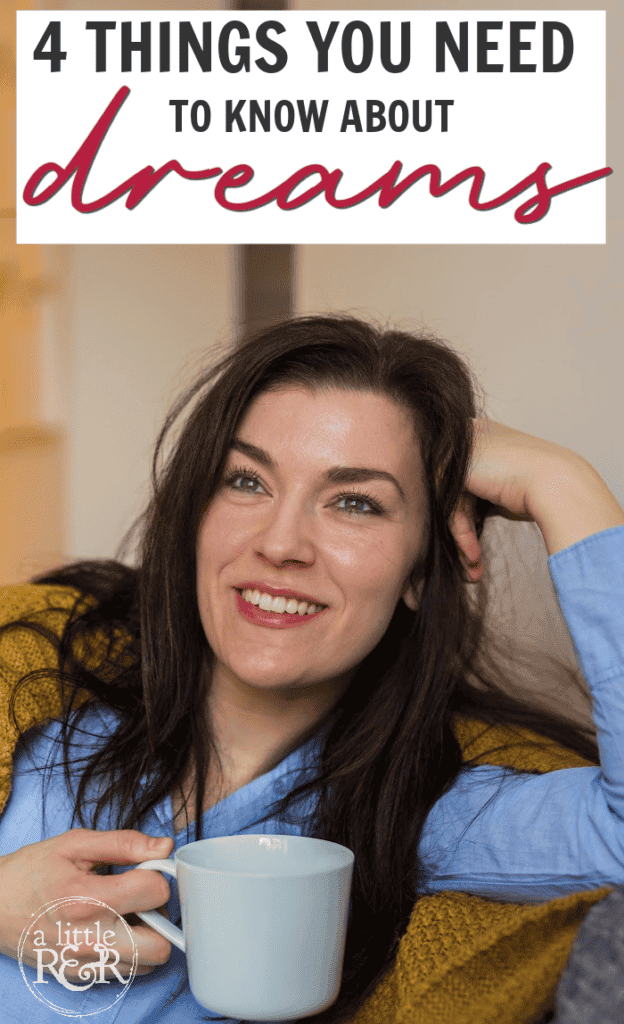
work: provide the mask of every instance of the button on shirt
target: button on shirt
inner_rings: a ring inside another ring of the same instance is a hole
[[[580,891],[624,884],[624,527],[616,527],[585,539],[549,558],[552,578],[591,691],[601,767],[570,768],[541,775],[521,774],[486,764],[462,771],[451,789],[434,806],[427,819],[419,851],[429,875],[428,892],[457,890],[507,901],[539,903]],[[16,751],[12,791],[0,823],[0,856],[70,829],[73,809],[61,769],[55,769],[42,810],[42,775],[31,768],[55,757],[58,723],[49,723],[22,736]],[[94,1014],[98,1024],[185,1023],[219,1016],[200,1006],[190,993],[184,954],[174,947],[168,964],[134,980],[118,1003],[99,1013],[112,1000],[108,986],[94,986],[79,997],[66,993],[67,1005],[75,1013]],[[315,768],[324,740],[320,735],[289,755],[276,768],[228,796],[202,816],[204,838],[247,832],[302,834],[303,826],[272,819],[255,824],[275,801]],[[37,1001],[26,985],[17,961],[0,955],[0,984],[3,1022],[21,1024],[28,1014],[40,1024],[58,1024],[60,1013]],[[146,816],[141,829],[151,835],[174,835],[171,802],[168,798]],[[85,730],[99,737],[115,725],[111,711],[92,709],[84,721]],[[170,920],[179,920],[180,912],[176,883],[171,879]],[[194,826],[175,835],[175,849],[193,840]],[[50,987],[62,994],[60,985],[50,978]],[[25,967],[32,984],[37,971]]]

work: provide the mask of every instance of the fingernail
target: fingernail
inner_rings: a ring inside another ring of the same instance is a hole
[[[169,841],[168,837],[152,837],[149,842],[149,846],[154,849],[158,849],[169,845]]]

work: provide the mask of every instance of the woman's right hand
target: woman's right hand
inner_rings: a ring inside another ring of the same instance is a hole
[[[79,901],[62,911],[63,923],[71,923],[72,939],[75,927],[80,930],[84,940],[86,928],[92,933],[99,919],[101,935],[107,930],[115,932],[115,940],[107,940],[119,954],[118,971],[126,976],[131,971],[134,951],[126,929],[120,921],[106,906],[123,916],[160,908],[169,900],[169,884],[160,872],[144,870],[100,876],[93,871],[102,864],[131,865],[152,859],[169,857],[173,848],[173,839],[166,837],[156,839],[134,830],[96,831],[77,828],[50,839],[25,846],[13,853],[0,857],[0,952],[17,960],[20,938],[31,917],[45,905],[66,898],[89,897],[104,903],[106,907]],[[138,951],[137,974],[145,974],[167,961],[171,951],[170,942],[141,922],[131,928]],[[77,977],[81,966],[99,959],[93,948],[93,940],[78,942],[78,951],[70,954],[79,964],[64,971],[68,978]],[[53,909],[39,926],[46,935],[57,934],[59,911]],[[37,967],[33,943],[35,932],[34,928],[22,953],[23,963]]]
[[[450,525],[470,580],[477,582],[484,571],[480,559],[480,547],[474,527],[474,498],[481,498],[490,504],[492,513],[512,519],[537,522],[550,556],[592,534],[624,523],[624,511],[599,475],[587,461],[573,451],[487,419],[475,419],[474,424],[473,455],[463,494]]]

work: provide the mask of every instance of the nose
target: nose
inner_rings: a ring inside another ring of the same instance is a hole
[[[256,540],[255,550],[258,557],[274,566],[297,566],[303,568],[314,564],[316,557],[315,547],[312,539],[309,519],[299,504],[293,503],[280,503],[272,510]]]

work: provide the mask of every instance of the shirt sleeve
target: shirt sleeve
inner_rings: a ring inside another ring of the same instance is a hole
[[[418,852],[429,877],[427,892],[458,890],[505,901],[538,903],[603,886],[624,886],[624,527],[616,527],[591,536],[549,558],[557,595],[591,691],[601,767],[579,767],[534,776],[486,764],[462,771],[452,789],[434,805],[426,822]]]
[[[63,764],[63,750],[61,742],[61,726],[57,719],[32,728],[20,736],[14,753],[11,790],[0,820],[0,856],[14,852],[24,846],[50,838],[77,826],[77,822],[73,820],[74,790],[68,791]],[[84,758],[91,754],[114,725],[114,714],[107,709],[93,708],[84,715],[72,738],[71,757]],[[111,822],[105,821],[98,827],[105,828]]]
[[[71,816],[71,806],[62,774],[54,764],[54,757],[57,747],[59,728],[57,722],[50,722],[44,726],[31,729],[19,738],[14,755],[11,791],[0,820],[0,855],[11,853],[26,845],[37,842],[70,828]],[[46,768],[55,780],[57,785],[45,786]],[[57,827],[57,832],[50,829],[52,821]]]

